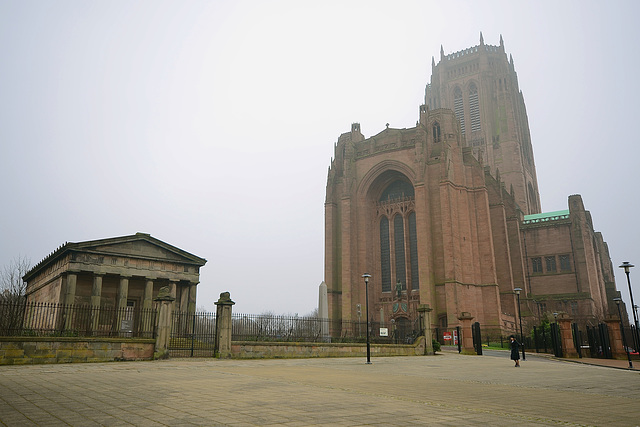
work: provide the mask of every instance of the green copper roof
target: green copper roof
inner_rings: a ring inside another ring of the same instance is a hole
[[[565,219],[569,217],[570,212],[567,208],[567,210],[556,211],[544,213],[534,214],[524,216],[524,224],[531,223],[543,222],[561,219]]]

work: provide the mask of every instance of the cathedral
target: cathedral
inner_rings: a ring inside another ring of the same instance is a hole
[[[433,330],[442,331],[459,326],[464,312],[480,323],[484,333],[505,335],[515,331],[519,301],[525,332],[545,318],[553,318],[553,313],[565,313],[580,325],[596,325],[616,308],[612,300],[618,295],[608,248],[600,232],[596,232],[580,195],[570,195],[566,209],[542,213],[527,115],[512,56],[507,57],[502,36],[498,46],[485,44],[481,33],[479,45],[446,55],[441,47],[439,62],[432,58],[432,73],[415,127],[398,129],[388,127],[372,137],[364,137],[359,123],[352,123],[350,131],[339,136],[328,174],[325,205],[325,279],[332,334],[338,334],[350,322],[360,320],[366,303],[372,323],[406,329],[416,324],[418,306],[426,304],[433,310],[430,317]],[[364,272],[372,275],[367,286],[362,278]]]

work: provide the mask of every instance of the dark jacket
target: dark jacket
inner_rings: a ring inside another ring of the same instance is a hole
[[[511,354],[511,360],[518,360],[520,359],[519,350],[519,343],[515,340],[514,340],[510,342]]]

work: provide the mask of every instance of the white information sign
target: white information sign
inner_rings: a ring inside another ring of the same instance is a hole
[[[380,336],[383,337],[388,337],[388,328],[380,328]]]

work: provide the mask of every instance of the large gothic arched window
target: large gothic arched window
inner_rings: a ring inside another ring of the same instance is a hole
[[[391,292],[391,270],[390,251],[389,228],[389,221],[384,215],[380,220],[380,247],[381,269],[382,292]]]
[[[412,289],[419,289],[418,258],[418,253],[416,223],[416,216],[415,212],[411,212],[408,217],[409,221],[409,244],[410,266],[410,273],[411,283]]]
[[[413,187],[408,181],[396,180],[389,184],[382,193],[378,203],[380,214],[379,221],[380,263],[382,292],[390,292],[394,283],[400,282],[403,290],[410,289],[414,290],[419,288],[417,246],[416,219]]]
[[[394,220],[394,251],[395,259],[396,281],[401,283],[403,290],[406,290],[406,277],[405,244],[404,221],[402,216],[400,213],[395,215]]]

